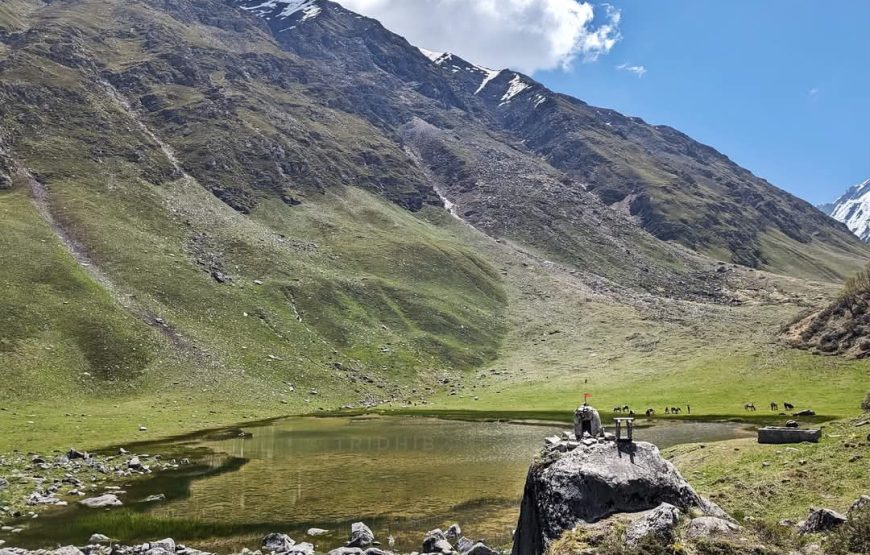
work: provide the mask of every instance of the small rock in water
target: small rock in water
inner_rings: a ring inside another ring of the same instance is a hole
[[[122,506],[123,504],[118,497],[112,494],[106,494],[98,497],[85,499],[78,502],[82,505],[89,508],[101,508],[118,506]]]
[[[149,503],[162,501],[166,500],[166,498],[165,494],[161,493],[159,494],[151,495],[147,497],[142,500],[143,503]]]
[[[309,528],[307,531],[307,535],[315,537],[320,536],[326,535],[330,533],[330,530],[328,530],[320,528]]]
[[[139,429],[140,433],[141,432],[147,431],[149,429],[146,426],[142,425],[140,425],[138,429]]]
[[[374,535],[370,528],[361,522],[352,523],[352,529],[350,538],[347,544],[348,547],[366,547],[371,545],[374,541]]]

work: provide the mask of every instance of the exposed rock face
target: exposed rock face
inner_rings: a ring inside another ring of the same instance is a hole
[[[793,347],[808,350],[816,354],[833,355],[842,355],[852,358],[862,359],[870,356],[870,293],[863,292],[843,296],[822,310],[802,314],[781,333],[786,343]]]
[[[656,446],[643,442],[624,444],[604,442],[591,445],[583,445],[565,453],[550,449],[529,469],[512,555],[542,555],[551,541],[581,522],[593,522],[617,513],[650,510],[665,502],[679,509],[697,508],[708,514],[728,518],[722,510],[696,493],[671,463],[662,458]]]

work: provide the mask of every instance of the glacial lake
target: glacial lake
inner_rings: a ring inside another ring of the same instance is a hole
[[[125,484],[124,507],[110,510],[87,510],[74,505],[56,509],[31,522],[15,543],[23,547],[82,544],[96,531],[129,543],[172,537],[189,546],[223,553],[256,547],[267,532],[285,532],[297,541],[309,541],[324,551],[344,544],[353,521],[365,521],[385,545],[390,534],[395,538],[395,549],[409,552],[419,548],[425,531],[459,522],[465,535],[502,547],[510,544],[529,463],[541,447],[545,436],[567,429],[566,425],[454,421],[427,417],[294,417],[243,429],[252,436],[224,438],[210,434],[134,448],[134,452],[169,457],[190,456],[193,464]],[[662,448],[686,442],[709,442],[754,435],[737,423],[667,422],[636,430],[635,439],[650,441]],[[305,536],[311,526],[331,530],[331,534],[315,538]],[[166,501],[148,503],[136,502],[153,494],[165,494]]]

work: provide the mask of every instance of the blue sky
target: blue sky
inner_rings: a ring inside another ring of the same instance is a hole
[[[620,32],[623,38],[605,55],[590,63],[574,62],[570,70],[539,71],[533,76],[554,90],[658,124],[670,125],[713,147],[768,181],[813,203],[831,201],[852,185],[870,177],[870,1],[823,2],[772,0],[718,2],[710,0],[614,0],[610,3],[621,11]],[[616,67],[623,64],[644,66],[646,73],[641,77]]]

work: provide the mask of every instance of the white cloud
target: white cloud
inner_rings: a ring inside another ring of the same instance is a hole
[[[816,87],[813,88],[812,88],[808,91],[808,95],[811,97],[814,97],[818,95],[820,91],[820,89]]]
[[[619,30],[620,12],[607,4],[594,7],[589,2],[573,0],[338,0],[346,8],[379,20],[389,29],[407,38],[412,44],[432,50],[451,52],[474,63],[497,69],[510,68],[529,73],[541,70],[569,67],[576,60],[593,61],[610,51],[620,38]]]
[[[630,65],[626,63],[621,64],[615,67],[619,70],[629,72],[635,74],[639,78],[643,77],[647,73],[647,69],[642,65]]]

